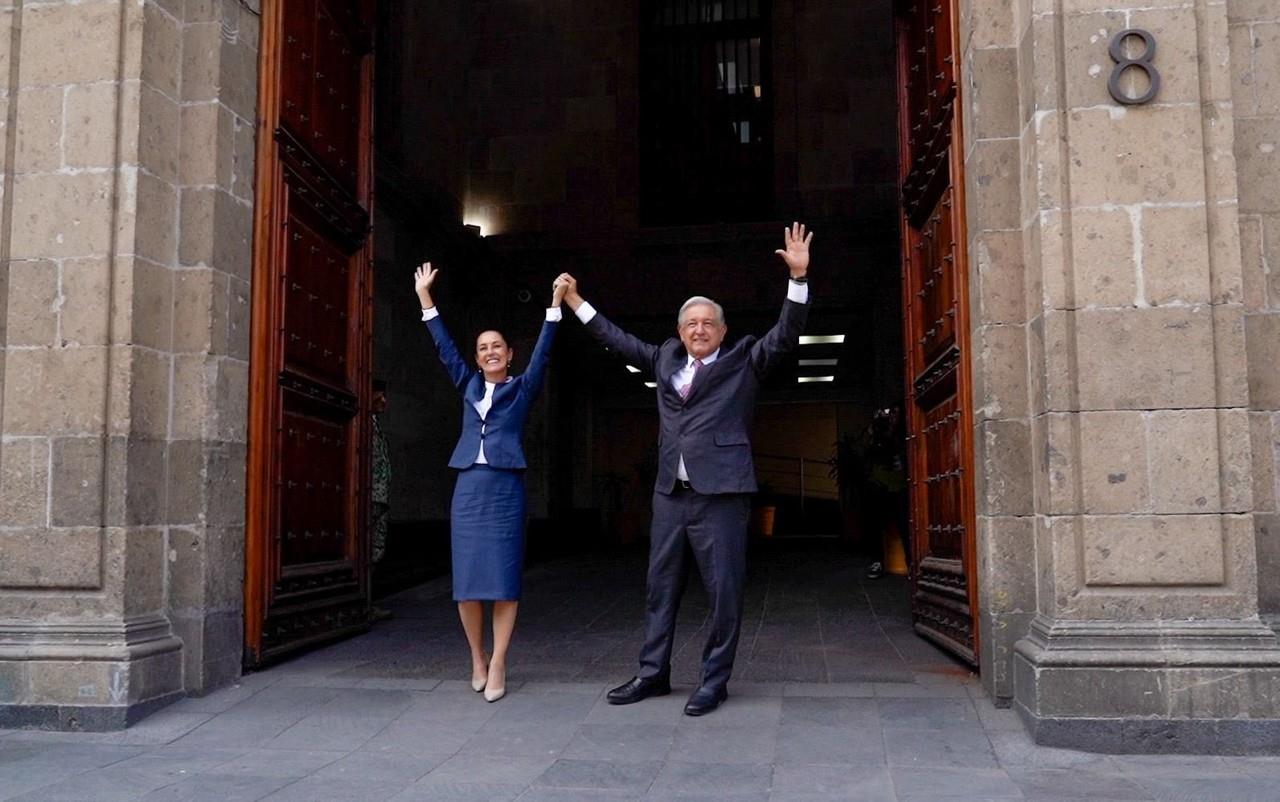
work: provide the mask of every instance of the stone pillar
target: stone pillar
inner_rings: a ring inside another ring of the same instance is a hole
[[[173,395],[169,440],[169,572],[168,615],[184,643],[185,689],[201,694],[240,676],[243,643],[244,501],[247,432],[255,146],[259,26],[259,0],[186,1],[182,21],[180,168],[178,179],[178,232],[174,274]]]
[[[1032,415],[1028,392],[1028,323],[1032,315],[1030,300],[1038,294],[1023,256],[1024,211],[1019,202],[1021,168],[1020,135],[1026,131],[1031,109],[1020,99],[1017,11],[1025,17],[1027,9],[1014,9],[1011,0],[974,0],[961,4],[961,80],[964,153],[974,424],[978,581],[980,621],[980,671],[989,692],[998,700],[1012,698],[1012,658],[1015,642],[1025,633],[1036,606],[1034,575],[1034,507],[1031,456]]]
[[[1033,463],[1035,617],[1014,651],[1012,699],[1039,742],[1110,751],[1248,751],[1280,743],[1280,651],[1274,633],[1259,620],[1240,217],[1227,4],[1217,0],[1017,0],[1016,11],[1021,119],[1021,221],[1028,305],[1029,406]],[[1153,104],[1125,107],[1107,92],[1110,39],[1125,28],[1144,28],[1156,36],[1162,87]]]
[[[1280,619],[1280,495],[1277,491],[1277,463],[1280,458],[1280,202],[1280,4],[1253,0],[1232,0],[1227,3],[1233,79],[1232,90],[1236,136],[1235,155],[1238,163],[1241,243],[1243,258],[1243,292],[1248,363],[1249,412],[1253,468],[1254,520],[1259,570],[1259,604],[1263,615],[1275,625]]]
[[[102,729],[120,728],[180,695],[239,675],[249,245],[257,20],[237,2],[165,0],[0,1],[0,53],[5,154],[0,239],[3,364],[0,405],[0,726]]]

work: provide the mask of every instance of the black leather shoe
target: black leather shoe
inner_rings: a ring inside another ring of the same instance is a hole
[[[665,695],[671,693],[671,686],[668,678],[649,678],[633,677],[631,680],[609,691],[607,697],[608,703],[615,705],[624,705],[639,702],[649,697]]]
[[[702,716],[715,710],[728,698],[727,690],[723,688],[713,689],[700,686],[690,697],[684,708],[684,714],[691,716]]]

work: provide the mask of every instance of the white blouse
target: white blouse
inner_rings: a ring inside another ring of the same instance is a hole
[[[473,403],[473,405],[483,421],[487,418],[487,413],[492,405],[493,394],[497,383],[485,381],[485,392],[483,397],[479,400]],[[485,434],[486,424],[482,423],[481,433],[482,435],[478,453],[474,464],[488,464],[484,452],[484,446],[483,435]]]

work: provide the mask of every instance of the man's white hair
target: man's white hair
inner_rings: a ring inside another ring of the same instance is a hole
[[[717,324],[722,327],[725,325],[725,321],[723,309],[720,304],[704,296],[693,296],[684,302],[679,310],[677,322],[679,326],[683,326],[685,314],[691,307],[699,305],[706,305],[712,307],[715,313]]]

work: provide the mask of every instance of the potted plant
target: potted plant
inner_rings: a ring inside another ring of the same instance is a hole
[[[771,538],[774,534],[776,521],[777,505],[776,495],[771,484],[763,482],[758,485],[758,492],[752,509],[750,530],[752,534],[760,537]]]

